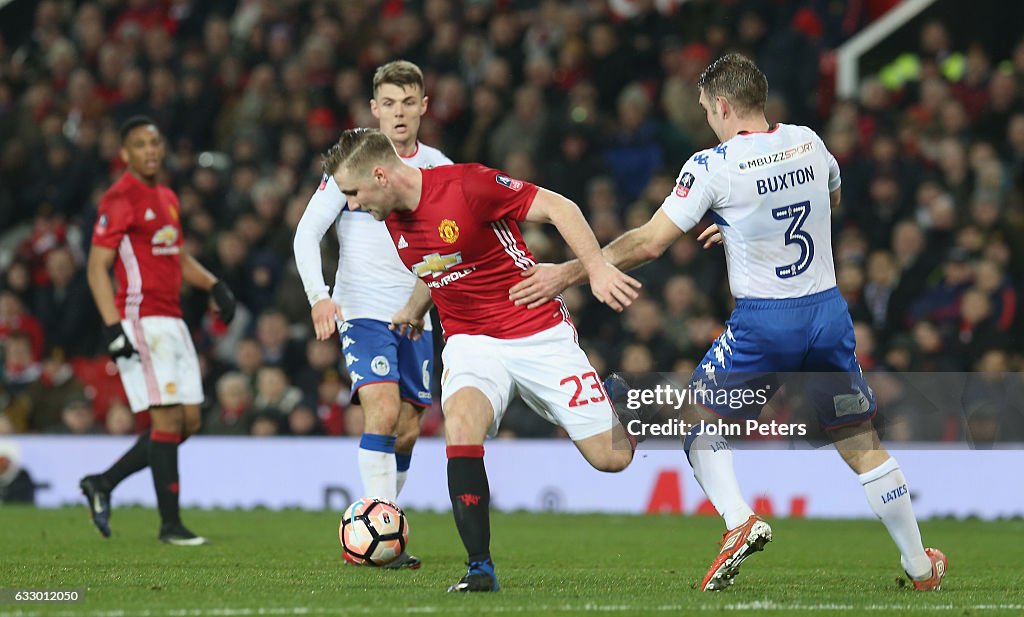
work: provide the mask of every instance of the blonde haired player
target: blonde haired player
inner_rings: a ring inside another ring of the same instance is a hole
[[[437,304],[447,342],[443,354],[442,398],[448,459],[448,485],[456,524],[468,555],[469,571],[448,590],[456,592],[498,591],[498,582],[490,552],[489,487],[483,461],[485,436],[495,436],[510,399],[518,393],[535,412],[564,428],[588,462],[598,470],[614,472],[624,469],[631,461],[635,442],[629,443],[599,378],[576,341],[575,329],[561,300],[551,300],[533,312],[510,302],[507,289],[534,260],[519,231],[517,221],[552,222],[575,254],[585,263],[595,297],[617,310],[634,297],[639,284],[603,259],[599,246],[577,205],[562,196],[480,165],[466,164],[420,170],[404,165],[386,136],[376,130],[348,130],[324,158],[324,170],[333,176],[352,207],[367,211],[386,224],[402,262],[418,278],[414,297],[392,320],[400,329],[419,328],[432,300]]]

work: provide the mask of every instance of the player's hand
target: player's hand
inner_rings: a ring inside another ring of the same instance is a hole
[[[593,295],[600,301],[616,311],[621,312],[633,302],[638,296],[638,290],[641,286],[640,282],[622,272],[610,263],[606,261],[593,272],[588,272]]]
[[[121,358],[129,358],[138,353],[123,329],[122,324],[119,322],[104,327],[104,341],[107,352],[114,360]]]
[[[569,285],[565,264],[558,264],[540,263],[521,273],[523,280],[510,288],[509,298],[516,305],[526,305],[528,309],[535,309],[556,297],[566,289]]]
[[[716,245],[722,245],[724,242],[721,233],[717,224],[710,224],[697,238],[698,242],[703,242],[703,248],[708,249]]]
[[[327,340],[335,331],[337,322],[344,320],[340,306],[334,302],[332,298],[326,298],[316,302],[311,309],[311,315],[317,340]]]
[[[219,317],[224,324],[229,324],[232,320],[235,314],[237,302],[232,292],[228,286],[224,281],[217,281],[210,292],[214,302],[218,310]]]
[[[423,335],[425,324],[425,319],[423,315],[416,315],[413,310],[406,306],[401,309],[393,316],[389,325],[389,330],[397,332],[401,336],[406,336],[411,340],[419,340]]]

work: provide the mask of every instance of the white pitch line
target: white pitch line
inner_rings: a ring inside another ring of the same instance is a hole
[[[912,612],[989,611],[1024,611],[1024,604],[987,604],[965,605],[946,604],[932,605],[908,604],[879,604],[861,605],[825,603],[821,604],[791,604],[768,601],[756,601],[742,603],[724,604],[643,606],[639,605],[608,605],[589,603],[577,605],[519,606],[494,606],[484,609],[488,613],[515,613],[629,612],[734,611],[792,611],[807,612],[811,611]],[[442,613],[477,614],[484,608],[478,605],[470,606],[432,606],[380,608],[362,607],[355,608],[323,607],[222,608],[194,609],[79,611],[70,610],[52,611],[21,610],[0,612],[0,617],[247,617],[276,616],[394,614],[406,615]]]

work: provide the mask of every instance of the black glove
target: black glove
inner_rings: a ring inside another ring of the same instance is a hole
[[[137,353],[134,347],[124,331],[120,322],[104,327],[104,340],[107,352],[114,360],[121,358],[129,358]]]
[[[223,281],[219,281],[211,288],[211,294],[218,309],[220,319],[226,324],[230,323],[234,316],[236,308],[236,299],[227,284]]]

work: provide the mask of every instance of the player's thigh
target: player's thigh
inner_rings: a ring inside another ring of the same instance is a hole
[[[877,411],[874,394],[866,382],[855,353],[856,343],[852,322],[845,301],[838,297],[833,300],[818,306],[813,320],[816,326],[815,335],[810,343],[803,382],[816,411],[819,424],[826,430],[833,431],[848,427],[857,427],[871,420]]]
[[[506,362],[517,389],[523,399],[535,412],[565,429],[573,441],[579,441],[610,430],[617,422],[614,411],[606,395],[601,379],[575,340],[575,333],[570,325],[564,322],[540,333],[517,340],[509,345]]]
[[[433,337],[431,332],[424,332],[420,339],[414,340],[395,334],[397,342],[399,381],[400,396],[402,400],[420,408],[428,407],[433,403],[432,388],[432,381],[434,357]]]
[[[444,414],[447,434],[449,424],[453,422],[458,426],[471,423],[475,426],[483,418],[487,419],[488,427],[485,433],[492,437],[496,435],[504,414],[515,390],[512,378],[506,366],[507,359],[504,354],[501,341],[487,336],[459,334],[449,338],[442,353],[441,403]]]
[[[395,392],[396,400],[399,380],[398,345],[394,335],[383,322],[370,319],[356,319],[343,322],[338,330],[346,366],[353,385],[353,393],[365,408],[366,403],[362,401],[362,389],[369,384],[390,384]],[[396,402],[392,414],[397,415],[397,404]]]
[[[167,317],[144,317],[140,319],[129,319],[122,321],[122,326],[138,353],[129,358],[118,358],[117,365],[130,407],[136,413],[150,408],[188,403],[201,404],[203,400],[200,372],[197,355],[186,327],[180,319]]]

